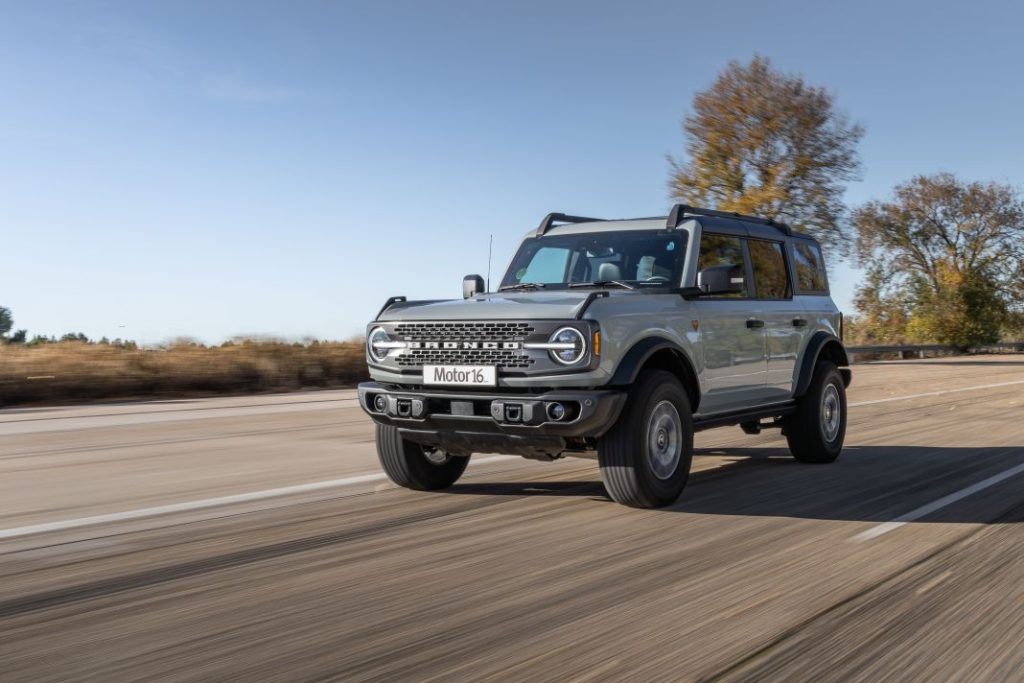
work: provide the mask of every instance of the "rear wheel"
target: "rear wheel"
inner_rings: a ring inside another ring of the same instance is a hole
[[[469,456],[450,454],[442,449],[426,446],[402,438],[397,428],[392,426],[376,424],[376,442],[379,461],[388,478],[397,485],[416,490],[435,490],[449,487],[458,480],[468,465]]]
[[[847,404],[843,380],[835,364],[829,361],[821,361],[817,364],[807,393],[798,400],[795,412],[785,418],[784,429],[791,453],[798,461],[808,463],[831,463],[838,457],[842,449],[845,436],[847,415]]]
[[[598,454],[602,478],[609,496],[618,503],[638,508],[655,508],[670,504],[678,498],[687,482],[693,451],[693,425],[688,397],[679,380],[670,372],[655,370],[642,372],[631,390],[623,411],[615,425],[598,442]]]

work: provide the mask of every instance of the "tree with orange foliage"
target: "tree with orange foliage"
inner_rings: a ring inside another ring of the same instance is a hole
[[[822,88],[808,85],[801,77],[776,71],[768,59],[756,55],[748,65],[732,61],[708,89],[695,95],[692,113],[682,122],[687,146],[684,160],[668,157],[671,166],[670,191],[674,198],[685,203],[782,220],[831,244],[834,250],[846,251],[843,226],[845,181],[857,179],[860,168],[856,147],[864,131],[835,108],[835,96]]]

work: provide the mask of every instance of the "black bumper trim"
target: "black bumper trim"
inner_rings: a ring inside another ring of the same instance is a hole
[[[600,437],[616,422],[627,394],[617,390],[595,390],[553,389],[541,394],[501,392],[487,393],[394,388],[374,381],[358,385],[358,395],[361,407],[375,422],[418,432],[472,433],[515,436],[519,440],[550,441],[551,437]],[[556,421],[547,417],[546,406],[554,401],[571,407],[571,419]],[[385,411],[376,410],[371,403],[378,396],[384,396]],[[417,418],[406,406],[424,406]],[[519,410],[508,411],[507,406],[517,406]],[[515,416],[519,418],[513,421],[506,418]]]

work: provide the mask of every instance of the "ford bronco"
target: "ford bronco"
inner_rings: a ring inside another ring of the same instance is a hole
[[[793,457],[804,463],[828,463],[838,458],[844,442],[850,369],[842,338],[842,317],[831,297],[820,243],[777,221],[677,204],[667,218],[605,220],[551,213],[522,242],[496,292],[486,292],[482,278],[472,275],[463,280],[463,300],[413,301],[393,296],[367,328],[366,355],[372,380],[357,388],[361,406],[375,422],[378,459],[389,478],[400,486],[421,490],[446,488],[459,480],[472,453],[508,453],[545,461],[572,455],[597,457],[606,491],[614,501],[637,507],[659,507],[675,502],[689,479],[694,431],[735,424],[751,435],[767,428],[781,428]]]

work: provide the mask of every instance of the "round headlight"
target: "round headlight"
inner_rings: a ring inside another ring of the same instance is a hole
[[[559,345],[550,350],[552,358],[560,363],[568,365],[576,363],[583,359],[587,351],[585,336],[578,330],[571,327],[565,327],[556,331],[550,339],[550,343]]]
[[[384,328],[380,327],[375,327],[369,334],[367,340],[367,349],[370,356],[373,360],[380,362],[384,360],[388,354],[391,340]]]

